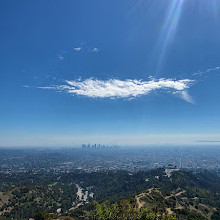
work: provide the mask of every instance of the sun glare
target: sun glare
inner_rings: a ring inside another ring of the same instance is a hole
[[[160,51],[160,55],[158,61],[158,65],[157,72],[159,72],[169,45],[171,44],[173,40],[177,29],[184,3],[184,0],[173,0],[170,4],[167,11],[166,16],[166,18],[159,37],[158,48]]]

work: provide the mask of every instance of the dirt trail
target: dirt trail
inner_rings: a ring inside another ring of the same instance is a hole
[[[187,191],[184,190],[175,194],[171,194],[171,195],[165,197],[165,199],[168,199],[175,196],[176,197],[180,196],[181,195]]]
[[[147,193],[142,193],[136,196],[135,197],[137,206],[140,210],[141,207],[142,209],[143,207],[145,204],[146,203],[140,200],[147,195],[145,194]]]
[[[171,208],[166,208],[166,210],[168,213],[168,214],[172,215],[173,214],[173,210],[172,212]]]
[[[161,192],[156,189],[152,188],[149,189],[148,189],[146,193],[142,193],[136,196],[135,197],[137,206],[139,209],[144,207],[145,203],[146,202],[142,201],[140,200],[147,195],[151,194],[153,190],[156,190],[157,192]]]
[[[185,190],[184,190],[180,192],[175,194],[176,197],[181,195],[187,191]]]

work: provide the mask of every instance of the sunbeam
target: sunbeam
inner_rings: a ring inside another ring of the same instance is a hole
[[[214,13],[215,18],[217,18],[219,14],[220,7],[219,0],[213,0],[209,3],[211,3],[212,10],[211,8],[213,15]]]
[[[157,72],[159,72],[165,56],[168,48],[169,46],[172,42],[175,36],[175,35],[179,21],[183,6],[184,2],[184,0],[173,0],[170,4],[170,5],[167,12],[166,19],[160,33],[157,49],[160,53],[158,61]]]

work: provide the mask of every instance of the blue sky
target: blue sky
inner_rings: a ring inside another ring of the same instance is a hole
[[[0,0],[0,104],[0,146],[45,146],[76,145],[90,142],[126,145],[170,145],[186,145],[217,144],[220,139],[220,85],[220,0],[136,0],[113,0],[109,1],[97,0],[36,0],[8,0]]]

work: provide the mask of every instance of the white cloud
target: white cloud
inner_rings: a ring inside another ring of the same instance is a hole
[[[82,47],[75,47],[74,50],[78,52],[82,50]]]
[[[216,67],[207,69],[204,71],[199,71],[192,74],[193,76],[206,74],[212,72],[214,72],[220,70],[220,66],[218,66]]]
[[[172,93],[178,96],[188,102],[192,104],[196,104],[195,103],[193,99],[189,94],[187,90],[182,90],[184,91],[177,91]]]
[[[90,79],[75,81],[77,80],[67,80],[65,85],[50,86],[44,87],[39,87],[42,89],[53,89],[71,94],[80,95],[89,97],[94,98],[134,98],[142,95],[146,95],[153,91],[158,90],[163,90],[167,92],[179,93],[180,97],[184,99],[184,100],[188,102],[193,103],[192,98],[188,95],[187,90],[191,86],[194,81],[189,79],[177,80],[160,78],[162,79],[156,80],[151,78],[149,81],[135,80],[137,79],[131,80],[121,80],[115,79],[103,80],[99,80],[90,78]]]
[[[64,59],[64,57],[60,55],[57,56],[60,61],[63,61]]]
[[[73,50],[77,52],[84,51],[82,52],[94,53],[98,53],[100,50],[100,48],[96,47],[87,46],[86,43],[81,43],[80,46],[74,47]]]
[[[192,98],[186,90],[185,90],[181,92],[181,97],[186,101],[192,104],[195,104],[193,99]]]
[[[95,47],[90,51],[95,52],[99,52],[100,49],[96,47]]]

